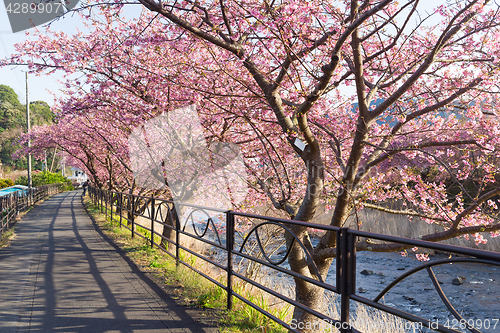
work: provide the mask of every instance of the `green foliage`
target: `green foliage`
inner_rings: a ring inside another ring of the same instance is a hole
[[[16,107],[9,102],[0,100],[0,127],[2,132],[6,131],[6,130],[22,126],[23,124],[24,117],[21,109]]]
[[[38,125],[49,124],[53,123],[54,115],[49,106],[46,102],[42,101],[35,101],[30,103],[30,116],[32,125]]]
[[[0,188],[6,188],[14,185],[14,182],[10,179],[0,179]]]
[[[19,127],[26,128],[26,107],[20,103],[17,95],[12,88],[5,85],[0,85],[0,128],[4,130]],[[47,103],[43,101],[30,102],[30,118],[32,126],[53,123],[54,115]]]
[[[28,186],[28,178],[25,176],[20,176],[20,177],[16,179],[15,184],[16,185],[21,185]]]
[[[60,174],[56,173],[52,173],[47,171],[42,171],[44,172],[39,172],[33,173],[32,180],[32,185],[34,187],[48,184],[63,183],[70,181],[65,177]],[[26,176],[21,176],[16,180],[16,184],[28,186],[28,180]]]
[[[26,107],[19,102],[18,96],[13,89],[5,85],[0,85],[0,160],[4,165],[13,166],[17,168],[27,168],[26,158],[23,157],[17,160],[12,160],[12,154],[20,148],[16,141],[22,133],[26,132]],[[53,123],[54,119],[54,115],[47,103],[42,101],[30,102],[30,115],[31,125],[34,126]],[[35,162],[35,168],[42,165]]]
[[[154,268],[161,267],[161,264],[156,260],[159,258],[158,255],[155,255],[154,258],[154,260],[150,262],[148,266],[151,267],[156,267]]]
[[[0,85],[0,101],[5,101],[9,103],[15,108],[19,108],[23,105],[20,104],[18,96],[12,88],[6,85]]]

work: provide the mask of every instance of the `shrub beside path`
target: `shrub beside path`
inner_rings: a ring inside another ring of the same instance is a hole
[[[130,263],[97,231],[84,209],[81,198],[81,190],[58,194],[48,199],[28,213],[15,227],[16,235],[10,246],[0,250],[0,332],[123,332],[217,332],[216,328],[210,327],[194,319],[191,310],[178,304],[134,265]]]

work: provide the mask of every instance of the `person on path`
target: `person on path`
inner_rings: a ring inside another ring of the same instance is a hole
[[[83,188],[83,196],[87,195],[86,194],[87,189],[89,185],[88,182],[88,180],[84,182],[82,186]]]

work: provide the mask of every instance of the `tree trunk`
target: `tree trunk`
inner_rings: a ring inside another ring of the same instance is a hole
[[[164,226],[163,229],[162,235],[166,238],[175,242],[175,237],[176,233],[175,229],[178,218],[177,210],[174,204],[171,208],[169,205],[170,209],[167,212],[165,220],[163,222],[169,226]],[[164,239],[162,239],[161,245],[167,250],[169,246],[169,242]]]
[[[313,267],[312,258],[307,257],[303,249],[295,242],[293,246],[288,260],[290,265],[291,270],[309,278],[320,280],[317,273],[321,276],[321,280],[325,280],[333,259],[329,259],[319,262],[315,262],[316,269]],[[299,303],[311,309],[320,313],[325,313],[326,307],[325,297],[325,292],[324,288],[314,285],[299,278],[294,277],[295,287],[295,300]],[[291,324],[291,327],[305,333],[320,331],[320,328],[325,328],[326,323],[321,319],[298,307],[295,307]],[[308,237],[305,229],[299,230],[295,230],[298,239],[301,239],[303,243],[307,243],[303,240]]]
[[[54,148],[53,156],[52,157],[51,166],[49,172],[51,173],[53,172],[53,168],[57,152],[57,148],[58,147]]]
[[[326,309],[325,298],[324,300],[325,293],[323,288],[314,285],[297,278],[296,277],[295,282],[296,301],[312,309],[321,313],[324,313]],[[305,333],[315,333],[320,331],[320,328],[324,328],[325,324],[321,319],[298,307],[295,307],[291,324],[292,328],[297,329]]]

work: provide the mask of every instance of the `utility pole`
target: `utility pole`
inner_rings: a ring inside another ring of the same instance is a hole
[[[28,77],[28,72],[25,73],[26,83],[26,108],[27,128],[27,133],[29,133],[31,127],[30,124],[29,100],[29,96]],[[32,186],[32,176],[31,153],[29,152],[27,157],[28,167],[28,187],[31,188]],[[28,138],[28,148],[29,150],[31,146],[31,142]]]

